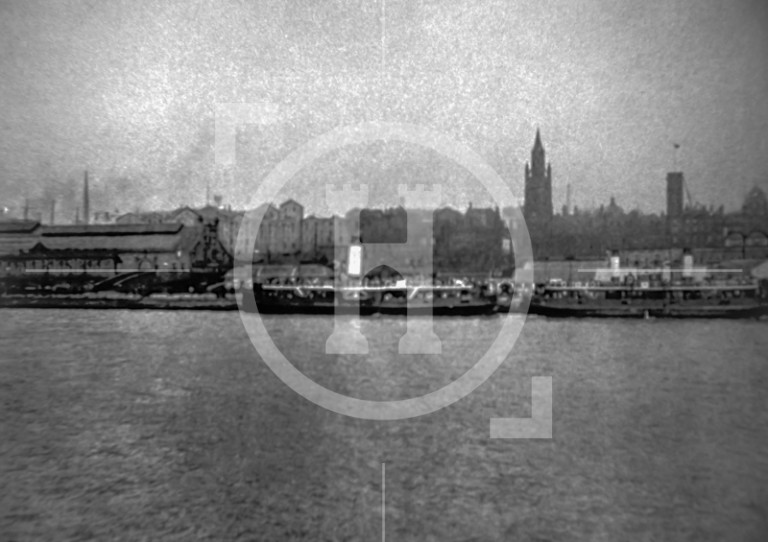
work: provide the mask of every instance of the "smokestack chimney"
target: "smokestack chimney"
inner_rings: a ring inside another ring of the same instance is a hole
[[[28,198],[25,198],[25,202],[23,212],[23,218],[25,221],[28,220],[29,210],[29,202]]]
[[[53,225],[55,220],[55,210],[56,200],[52,199],[51,203],[50,216],[50,224]]]
[[[683,213],[683,197],[684,181],[682,172],[669,172],[667,175],[667,219],[681,217]]]
[[[83,206],[83,223],[87,225],[90,219],[89,195],[88,173],[86,169],[84,179]]]

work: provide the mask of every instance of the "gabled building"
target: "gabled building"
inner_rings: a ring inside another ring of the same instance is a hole
[[[5,243],[0,260],[0,272],[4,275],[22,275],[31,271],[37,273],[53,269],[59,274],[64,270],[71,269],[73,274],[106,275],[122,273],[138,270],[212,272],[231,266],[231,259],[218,239],[218,233],[214,225],[187,226],[176,223],[165,224],[79,225],[30,227],[24,234],[14,241],[18,250],[9,250],[9,245]]]
[[[165,212],[129,212],[115,218],[115,223],[124,225],[133,224],[161,224],[169,221],[169,214]]]
[[[9,255],[17,254],[23,250],[28,250],[34,246],[39,240],[42,227],[40,223],[36,221],[23,221],[14,221],[0,222],[0,258]]]
[[[188,206],[184,206],[170,213],[166,219],[170,222],[174,222],[183,224],[186,226],[198,226],[203,220],[203,216],[198,212]]]
[[[313,214],[302,221],[301,243],[302,259],[329,262],[333,260],[334,256],[334,229],[335,217],[316,217]]]
[[[277,218],[269,221],[270,225],[270,235],[269,252],[284,257],[292,257],[300,254],[302,245],[302,225],[304,208],[299,203],[294,200],[290,199],[280,205]]]
[[[281,204],[279,208],[279,214],[281,219],[285,219],[300,220],[303,218],[304,207],[293,199],[289,199]]]

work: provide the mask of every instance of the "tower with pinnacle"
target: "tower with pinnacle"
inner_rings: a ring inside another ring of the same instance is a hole
[[[552,194],[552,179],[551,164],[546,164],[545,153],[539,130],[537,127],[534,145],[531,154],[531,162],[525,164],[525,187],[524,216],[527,222],[547,222],[553,217]]]

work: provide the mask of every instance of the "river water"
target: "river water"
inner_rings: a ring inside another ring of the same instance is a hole
[[[549,320],[530,317],[505,363],[471,395],[433,414],[399,421],[372,421],[341,416],[314,405],[280,381],[259,357],[237,313],[61,310],[4,310],[0,314],[0,538],[4,540],[76,539],[167,540],[382,540],[382,462],[386,469],[386,540],[768,540],[768,326],[765,322],[691,321]],[[272,316],[263,319],[277,347],[304,375],[341,394],[375,401],[417,397],[450,383],[474,364],[497,337],[504,317],[435,319],[442,356],[398,355],[397,343],[406,326],[403,318],[370,318],[360,324],[371,345],[368,356],[327,356],[322,349],[333,324],[329,318]],[[553,438],[540,440],[490,439],[490,417],[530,417],[532,376],[553,377]]]

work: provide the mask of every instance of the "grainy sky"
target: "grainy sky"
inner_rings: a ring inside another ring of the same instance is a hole
[[[26,196],[41,206],[55,196],[60,220],[71,219],[78,201],[83,169],[91,171],[92,210],[156,209],[205,203],[206,183],[236,209],[250,201],[249,189],[293,149],[330,129],[373,119],[431,126],[471,147],[495,167],[516,194],[522,195],[524,162],[529,159],[535,128],[539,126],[553,171],[555,209],[564,203],[567,183],[572,185],[574,203],[587,208],[607,201],[612,194],[625,209],[663,210],[665,173],[673,167],[673,143],[680,143],[677,159],[695,201],[735,208],[752,185],[768,188],[768,2],[753,0],[465,2],[387,0],[383,26],[381,1],[212,1],[54,1],[17,0],[0,2],[0,203],[18,212]],[[403,145],[376,145],[328,156],[288,186],[285,193],[309,203],[310,211],[322,212],[310,193],[328,179],[378,178],[384,187],[405,177],[437,181],[452,177],[444,204],[491,204],[491,199],[446,161]],[[279,122],[265,127],[250,126],[241,133],[236,170],[222,173],[213,160],[215,102],[267,102],[275,105]]]

